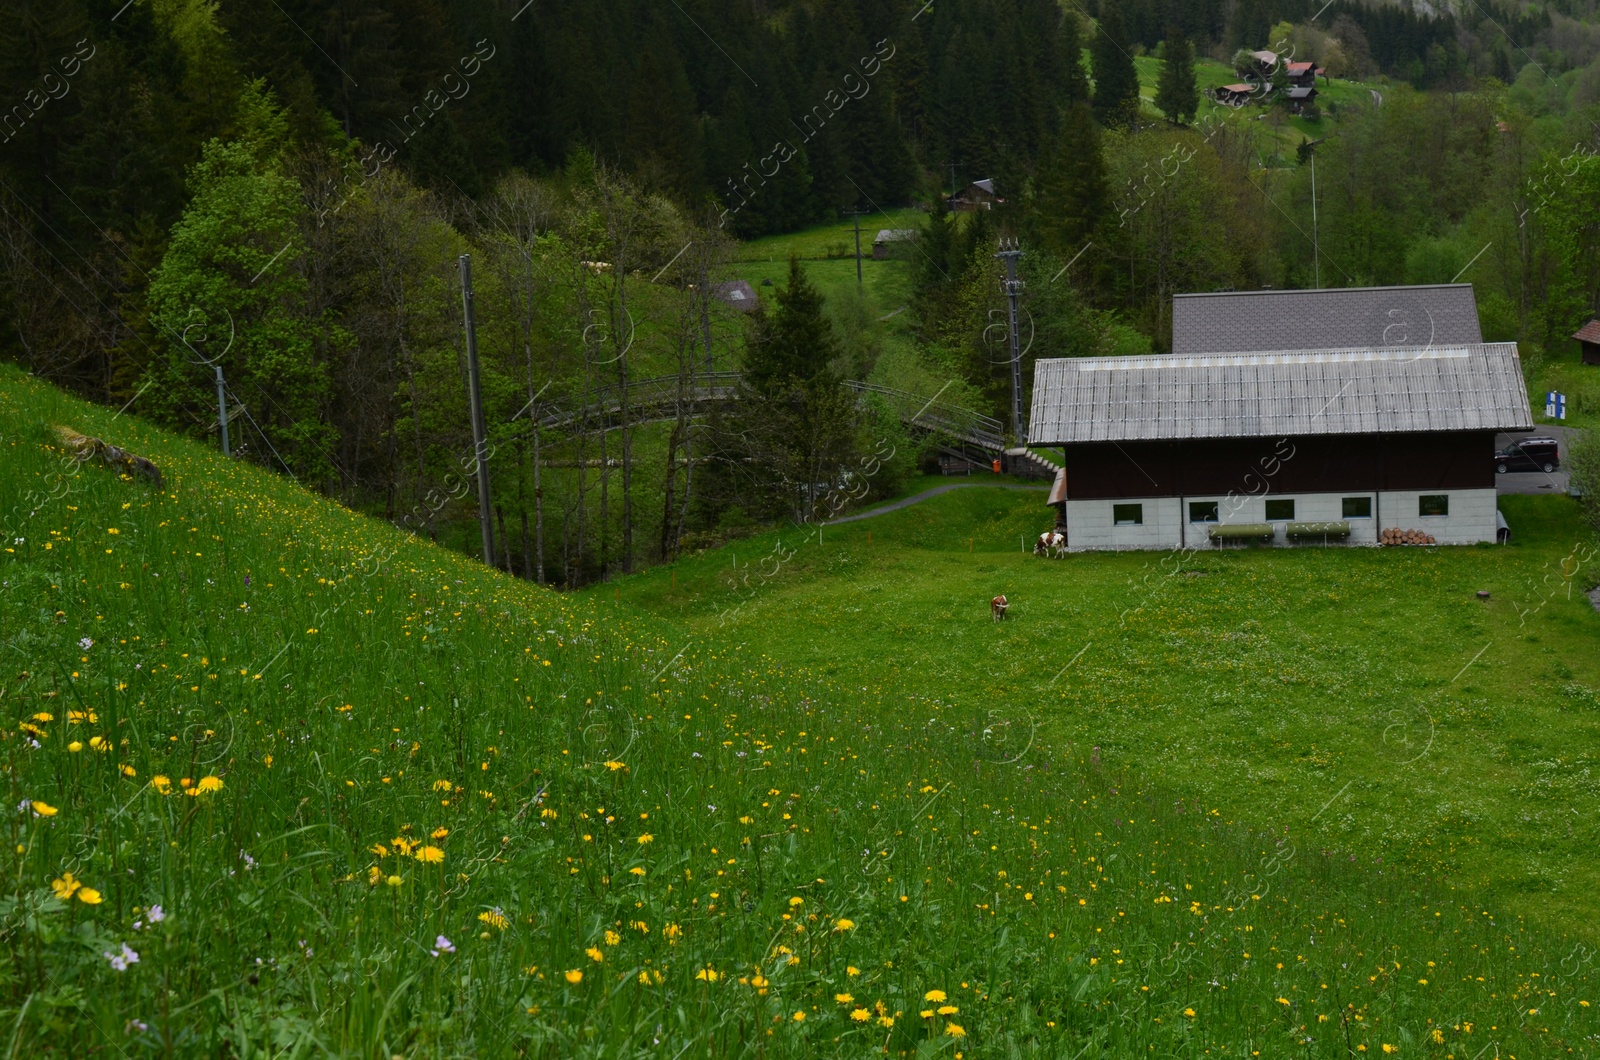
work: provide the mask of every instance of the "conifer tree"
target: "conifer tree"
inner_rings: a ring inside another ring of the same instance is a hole
[[[1183,124],[1193,120],[1198,110],[1199,95],[1195,76],[1192,45],[1179,29],[1173,28],[1166,38],[1165,61],[1158,85],[1155,104],[1174,123]]]
[[[1137,119],[1139,104],[1139,81],[1123,19],[1115,4],[1104,4],[1102,8],[1097,32],[1091,44],[1091,58],[1095,83],[1093,103],[1096,116],[1102,124],[1111,127],[1128,126]]]
[[[1058,39],[1058,49],[1064,72],[1060,101],[1063,107],[1090,100],[1088,77],[1083,65],[1083,41],[1082,22],[1074,9],[1069,7],[1063,12]]]
[[[1087,106],[1080,103],[1067,110],[1058,133],[1039,170],[1031,216],[1031,228],[1043,248],[1064,260],[1069,260],[1081,250],[1108,208],[1108,187],[1100,133]]]
[[[808,279],[798,259],[792,256],[790,260],[788,284],[776,293],[777,308],[759,320],[755,339],[747,355],[745,375],[755,390],[763,392],[795,382],[808,382],[825,375],[839,347],[831,325],[823,310],[823,296]]]

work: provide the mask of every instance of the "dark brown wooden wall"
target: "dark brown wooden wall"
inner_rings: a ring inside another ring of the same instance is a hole
[[[1495,486],[1493,432],[1433,432],[1404,434],[1201,440],[1178,442],[1088,443],[1064,447],[1068,499],[1114,499],[1159,496],[1334,492],[1484,488]]]

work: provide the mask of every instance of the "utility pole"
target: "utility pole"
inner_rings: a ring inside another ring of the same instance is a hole
[[[1315,154],[1314,147],[1310,153],[1313,217],[1313,236],[1314,256],[1315,286],[1320,289],[1320,253],[1318,225]]]
[[[994,256],[1005,262],[1006,278],[1001,283],[1008,302],[1008,327],[1011,361],[1013,425],[1016,443],[1020,448],[1027,445],[1027,433],[1022,407],[1022,384],[1019,315],[1019,299],[1025,283],[1017,278],[1016,263],[1021,253],[1018,241],[1014,238],[1009,241],[1002,239],[999,252]]]
[[[219,412],[219,422],[221,437],[221,449],[225,458],[231,456],[230,447],[227,411],[225,397],[225,386],[223,368],[219,364],[215,366],[215,381]]]
[[[487,566],[495,566],[491,507],[486,448],[486,432],[482,404],[479,362],[476,341],[474,311],[474,298],[471,275],[470,255],[464,254],[458,257],[463,296],[465,336],[468,364],[470,409],[476,464],[479,509],[484,561]]]
[[[961,164],[958,160],[947,163],[951,172],[951,188],[950,195],[953,199],[956,193],[956,167]]]
[[[853,207],[848,209],[841,209],[841,213],[851,215],[854,219],[855,250],[858,291],[862,288],[863,281],[862,274],[861,239],[859,220],[860,216],[865,212],[858,207]]]

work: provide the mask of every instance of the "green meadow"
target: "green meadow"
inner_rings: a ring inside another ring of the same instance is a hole
[[[960,705],[1075,755],[1095,746],[1101,759],[1261,828],[1284,829],[1308,843],[1398,862],[1449,887],[1492,896],[1497,904],[1561,930],[1591,936],[1600,905],[1597,725],[1600,721],[1600,618],[1582,592],[1596,583],[1596,545],[1566,497],[1503,497],[1516,544],[1470,548],[1241,550],[1073,555],[1061,560],[1040,560],[1022,550],[1051,521],[1042,490],[1032,494],[981,488],[948,493],[911,508],[829,529],[767,581],[765,555],[798,532],[771,535],[623,582],[620,597],[808,672],[921,703]],[[987,601],[1003,592],[1012,603],[1006,624],[992,624]],[[735,576],[748,602],[725,615]]]
[[[1583,740],[1595,709],[1594,617],[1561,595],[1518,621],[1546,564],[1565,556],[1575,524],[1557,501],[1510,508],[1520,544],[1500,550],[1203,554],[1170,575],[1150,555],[1033,560],[1018,545],[1041,524],[1037,495],[972,488],[807,541],[799,529],[756,539],[584,595],[561,595],[507,578],[186,440],[71,399],[7,367],[0,370],[0,747],[9,799],[0,907],[0,1030],[7,1056],[669,1057],[752,1056],[1566,1056],[1591,1054],[1600,1031],[1584,849],[1593,842]],[[63,452],[59,424],[154,460],[165,489]],[[1001,590],[1014,599],[1011,622],[990,624],[985,601]]]

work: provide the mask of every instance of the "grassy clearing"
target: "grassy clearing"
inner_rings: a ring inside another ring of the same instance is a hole
[[[0,623],[8,835],[0,907],[0,1015],[13,1055],[676,1056],[764,1055],[1147,1056],[1405,1054],[1559,1056],[1594,1047],[1594,970],[1572,944],[1360,856],[1328,858],[1304,838],[1247,831],[1211,805],[1149,788],[1115,756],[1079,748],[1027,755],[986,702],[933,702],[900,682],[803,674],[720,635],[693,638],[623,603],[542,592],[319,500],[278,479],[0,369]],[[58,422],[110,439],[161,464],[167,491],[59,460],[48,427]],[[978,490],[955,493],[947,529],[987,520],[1007,533],[1024,514],[961,507]],[[989,540],[945,570],[1009,559]],[[877,622],[844,627],[863,640]]]
[[[1200,58],[1195,61],[1196,83],[1202,94],[1197,122],[1222,121],[1248,125],[1259,138],[1257,146],[1262,165],[1291,166],[1296,164],[1296,150],[1303,139],[1313,141],[1328,137],[1337,127],[1337,112],[1342,108],[1371,105],[1373,91],[1384,91],[1381,85],[1342,79],[1318,82],[1318,105],[1324,116],[1315,120],[1283,113],[1283,122],[1275,129],[1266,119],[1272,108],[1256,105],[1233,108],[1217,104],[1209,95],[1215,88],[1239,82],[1240,78],[1231,65],[1217,60]],[[1154,104],[1164,62],[1152,56],[1135,57],[1144,112],[1150,119],[1163,117]]]
[[[1182,560],[1157,554],[1099,554],[1046,563],[1021,551],[1050,520],[1034,495],[969,489],[876,519],[825,530],[825,547],[804,549],[729,622],[719,618],[732,596],[725,582],[793,532],[679,564],[673,587],[665,570],[625,582],[622,597],[810,672],[899,694],[912,703],[999,714],[1016,731],[1033,729],[1058,748],[1098,747],[1102,759],[1261,827],[1285,828],[1313,845],[1393,860],[1560,930],[1595,939],[1600,873],[1591,853],[1600,833],[1595,732],[1600,702],[1600,619],[1581,595],[1596,579],[1573,504],[1564,498],[1502,498],[1519,543],[1505,548],[1203,552]],[[997,629],[988,619],[987,600],[1007,593],[1013,621]]]

